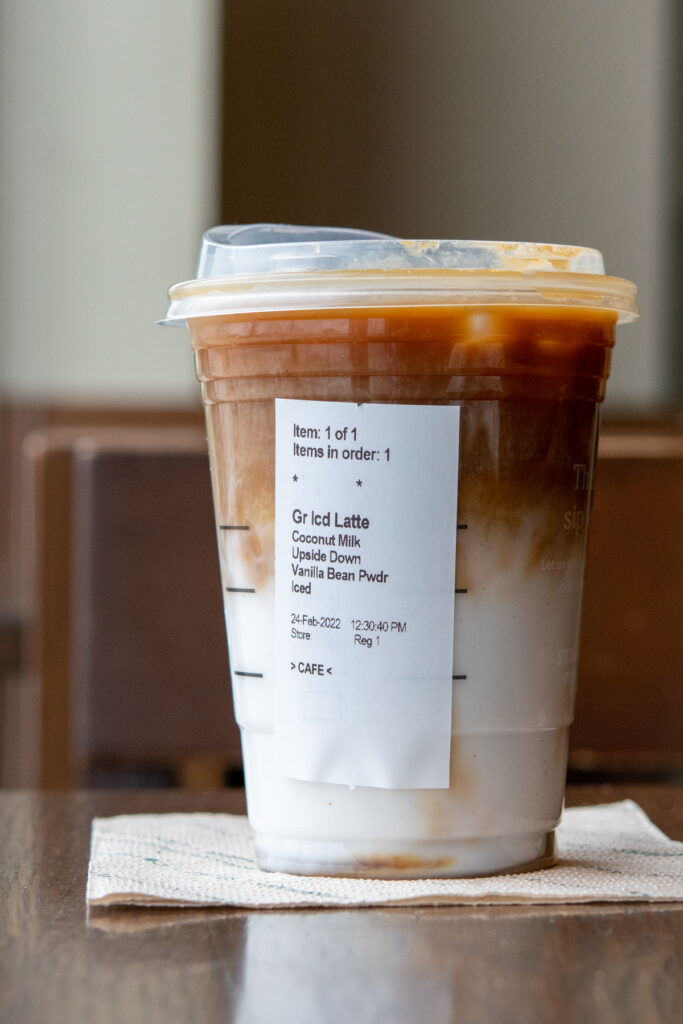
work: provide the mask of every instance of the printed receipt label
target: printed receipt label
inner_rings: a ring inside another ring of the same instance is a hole
[[[277,769],[283,776],[302,780],[387,788],[447,788],[449,784],[459,432],[458,406],[415,406],[276,400],[274,727]]]

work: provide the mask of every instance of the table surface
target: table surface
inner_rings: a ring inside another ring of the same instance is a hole
[[[169,811],[244,811],[242,791],[0,792],[0,1022],[103,1023],[271,1022],[282,1019],[293,1024],[485,1022],[584,1024],[679,1022],[683,1001],[683,904],[630,904],[255,911],[225,908],[179,910],[130,908],[86,910],[85,897],[91,817]],[[683,786],[569,787],[567,804],[597,803],[632,797],[670,837],[683,840]]]

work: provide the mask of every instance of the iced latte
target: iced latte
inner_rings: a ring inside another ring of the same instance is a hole
[[[635,316],[632,285],[603,275],[599,253],[563,247],[483,243],[408,242],[343,232],[310,237],[264,226],[245,238],[212,235],[214,271],[172,292],[171,317],[186,317],[206,411],[235,711],[242,733],[249,814],[262,867],[295,872],[401,877],[487,874],[549,864],[563,800],[568,731],[573,711],[582,585],[598,421],[617,323]]]

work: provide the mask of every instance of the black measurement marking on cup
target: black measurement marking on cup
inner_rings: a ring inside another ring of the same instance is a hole
[[[263,678],[263,673],[252,672],[242,671],[235,671],[234,675],[242,677],[259,678]]]
[[[457,675],[453,675],[452,678],[454,680],[466,680],[468,675],[464,674],[459,674]]]
[[[467,588],[455,588],[455,593],[458,594],[467,594],[468,592]]]
[[[460,530],[464,530],[468,529],[468,524],[457,524],[457,529]]]
[[[224,530],[248,530],[251,528],[247,525],[219,524],[219,529]]]
[[[254,593],[256,592],[255,588],[226,587],[225,590],[230,593]]]

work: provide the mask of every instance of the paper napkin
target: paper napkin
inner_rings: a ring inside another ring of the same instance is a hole
[[[629,800],[611,804],[567,809],[557,830],[557,864],[551,868],[517,874],[465,879],[392,880],[302,876],[260,870],[256,864],[250,827],[245,816],[203,813],[118,816],[93,820],[87,894],[88,905],[233,906],[247,908],[331,907],[395,905],[570,903],[600,901],[666,901],[683,899],[683,844],[669,839],[649,819],[638,805]]]

